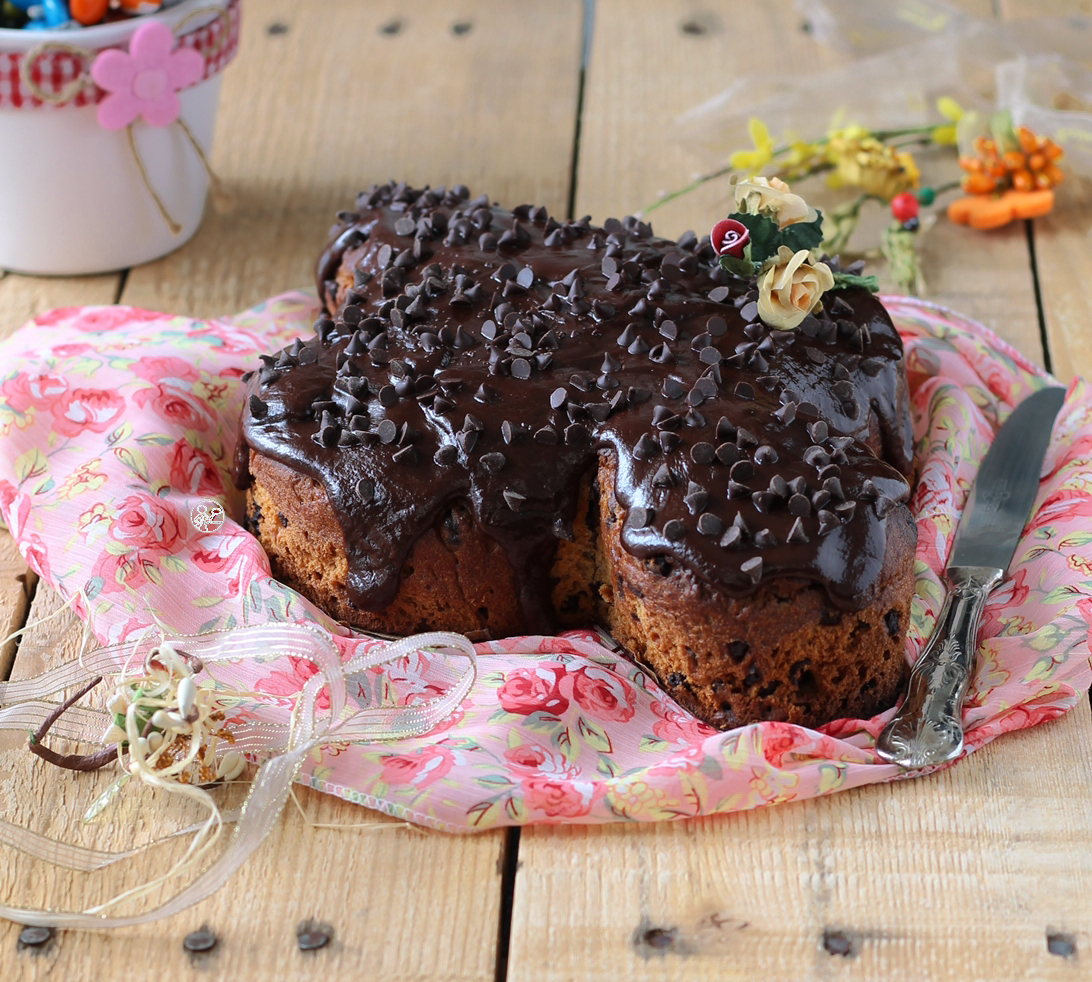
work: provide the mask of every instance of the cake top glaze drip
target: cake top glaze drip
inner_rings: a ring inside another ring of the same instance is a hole
[[[664,556],[730,596],[747,595],[771,577],[796,576],[824,585],[833,602],[849,610],[867,605],[884,559],[886,515],[907,496],[912,451],[901,341],[881,305],[863,289],[828,294],[822,311],[791,331],[770,330],[758,317],[753,286],[719,268],[708,242],[688,233],[675,242],[657,237],[638,219],[558,222],[542,208],[503,209],[463,188],[421,190],[389,183],[359,195],[354,212],[342,213],[318,267],[319,291],[328,313],[315,322],[315,336],[266,357],[250,378],[242,432],[246,445],[314,478],[325,487],[344,531],[351,601],[364,610],[381,610],[393,598],[407,551],[454,500],[467,500],[479,525],[502,545],[517,576],[528,624],[550,629],[548,570],[558,539],[570,537],[580,482],[605,451],[618,458],[616,496],[625,511],[622,545],[638,557]],[[236,482],[247,482],[244,455]]]

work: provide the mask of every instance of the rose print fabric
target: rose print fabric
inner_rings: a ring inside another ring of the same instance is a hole
[[[28,564],[67,599],[102,644],[133,638],[157,625],[176,634],[204,633],[272,622],[308,622],[328,629],[343,661],[383,642],[352,635],[270,575],[268,560],[256,539],[241,527],[242,497],[229,482],[242,396],[241,376],[265,353],[308,333],[317,310],[314,298],[293,292],[230,319],[205,322],[118,306],[60,309],[39,317],[0,346],[0,511]],[[718,733],[676,706],[651,677],[590,628],[554,637],[519,637],[478,644],[478,680],[460,706],[425,736],[378,743],[333,744],[315,751],[300,779],[321,790],[433,827],[459,832],[533,822],[655,821],[753,808],[905,776],[896,767],[878,761],[872,745],[892,710],[870,720],[838,720],[816,731],[772,721]],[[992,596],[984,617],[978,668],[964,714],[968,753],[1006,732],[1057,717],[1071,708],[1092,680],[1089,660],[1092,578],[1092,392],[1081,380],[1070,386],[1045,462],[1040,493],[1006,581]],[[906,654],[913,661],[931,630],[943,599],[940,575],[979,462],[1012,406],[1051,380],[994,335],[950,312],[899,297],[885,300],[906,342],[919,475],[911,503],[918,525],[917,584]],[[419,705],[451,687],[452,675],[442,655],[419,653],[348,678],[356,706]],[[310,661],[284,656],[232,677],[230,666],[220,666],[214,684],[264,693],[263,712],[287,720],[293,698],[318,669]],[[220,529],[199,532],[189,514],[208,498],[222,503],[229,517]]]

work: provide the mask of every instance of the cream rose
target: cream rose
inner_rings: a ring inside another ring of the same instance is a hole
[[[766,214],[782,228],[800,222],[814,222],[819,215],[814,208],[809,207],[802,197],[792,193],[785,182],[777,178],[756,177],[751,179],[738,182],[735,189],[735,202],[738,211],[747,214]]]
[[[807,249],[794,252],[786,246],[781,246],[772,264],[759,275],[757,282],[759,292],[758,311],[763,322],[775,329],[788,330],[796,328],[806,316],[820,304],[823,293],[834,286],[834,277],[826,263],[811,262],[811,254]]]

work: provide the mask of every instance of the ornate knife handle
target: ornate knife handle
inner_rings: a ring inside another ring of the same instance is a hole
[[[883,760],[908,768],[918,768],[940,764],[954,759],[963,748],[962,706],[974,665],[978,629],[982,612],[990,592],[1004,577],[1004,571],[997,567],[948,567],[946,574],[950,589],[930,640],[912,670],[904,702],[877,740],[876,751]]]

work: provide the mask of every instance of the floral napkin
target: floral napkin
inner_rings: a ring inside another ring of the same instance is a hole
[[[308,334],[318,308],[314,297],[290,292],[228,319],[203,321],[123,307],[66,308],[40,316],[0,346],[0,511],[28,564],[65,597],[104,645],[133,638],[156,626],[177,634],[201,634],[277,622],[309,623],[329,632],[343,662],[383,642],[352,635],[272,576],[262,546],[241,526],[242,498],[229,481],[243,391],[240,377],[265,353]],[[650,676],[590,628],[553,637],[519,637],[478,644],[478,680],[458,707],[425,735],[378,742],[333,743],[314,750],[300,777],[315,788],[433,827],[459,831],[537,822],[655,821],[753,808],[905,776],[897,767],[880,762],[871,748],[892,710],[870,720],[840,720],[816,730],[771,721],[721,733],[697,721],[670,699]],[[1092,392],[1078,380],[1070,386],[1046,457],[1039,496],[1006,581],[986,607],[976,676],[964,713],[968,754],[1001,734],[1062,715],[1090,685],[1092,450]],[[906,654],[915,659],[943,602],[940,574],[979,462],[1012,407],[1051,379],[987,330],[948,311],[903,298],[885,298],[906,343],[919,476],[911,504],[918,524],[917,584]],[[348,690],[358,706],[420,706],[452,685],[443,654],[422,651],[350,676]],[[214,684],[265,693],[264,711],[288,719],[293,698],[318,670],[308,659],[286,656],[232,673],[229,665],[218,670]],[[217,530],[190,518],[212,499],[225,507],[228,518]]]

